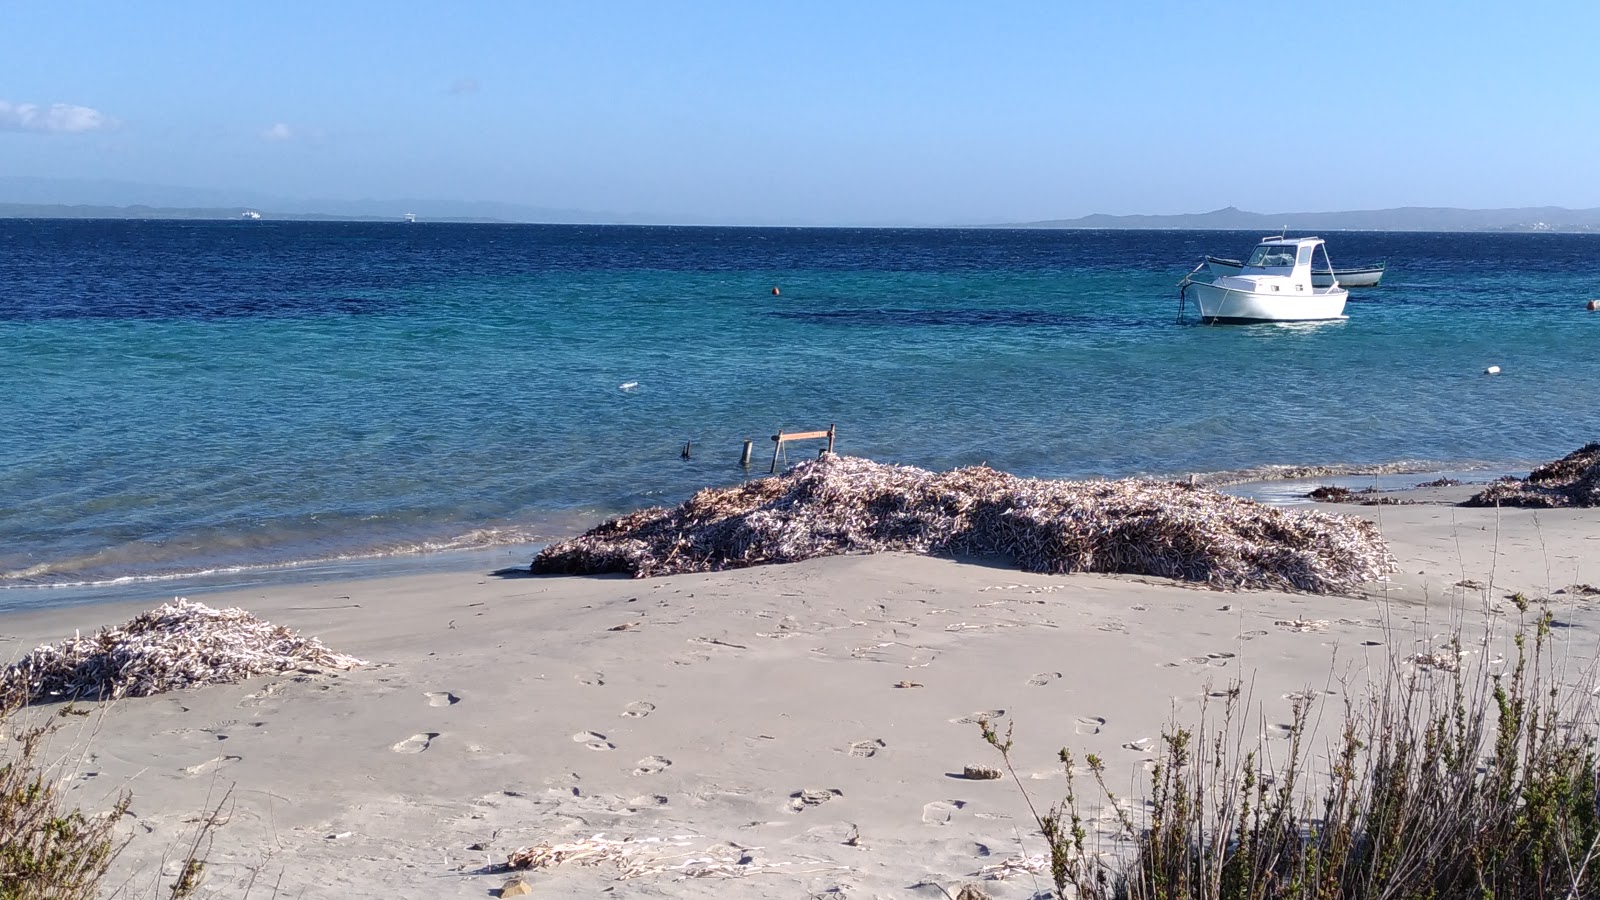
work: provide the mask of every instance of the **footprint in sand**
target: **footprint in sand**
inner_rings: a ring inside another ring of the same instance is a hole
[[[605,684],[603,673],[597,672],[592,672],[576,675],[575,677],[581,684],[593,686],[601,686]]]
[[[183,769],[188,776],[198,776],[208,774],[242,759],[241,756],[223,755]]]
[[[590,731],[584,731],[572,735],[572,741],[584,744],[589,750],[603,751],[615,750],[615,745],[608,741],[605,735]]]
[[[1259,637],[1265,636],[1269,633],[1264,630],[1252,630],[1241,633],[1240,638],[1242,640],[1252,640]]]
[[[391,748],[394,752],[409,754],[421,753],[429,748],[433,739],[439,737],[439,733],[418,733],[400,742],[395,743]]]
[[[455,695],[447,691],[432,691],[424,693],[430,707],[444,707],[453,705],[459,702],[459,698]]]
[[[1026,684],[1030,686],[1045,686],[1062,677],[1062,673],[1058,672],[1046,672],[1034,674],[1027,680]]]
[[[1235,658],[1235,654],[1228,652],[1207,653],[1205,664],[1214,667],[1220,667],[1228,665],[1229,660]]]
[[[1266,727],[1263,731],[1264,736],[1270,738],[1287,739],[1293,736],[1293,728],[1290,724],[1278,723]]]
[[[836,797],[842,796],[842,791],[835,789],[805,789],[791,793],[787,808],[792,812],[801,812],[808,808],[818,806]]]
[[[1122,748],[1141,753],[1149,752],[1153,744],[1153,740],[1149,738],[1143,738],[1121,744]]]
[[[1360,645],[1364,647],[1373,647],[1382,646],[1383,642],[1371,640],[1363,640]]]
[[[1091,716],[1083,716],[1076,719],[1076,733],[1083,735],[1091,735],[1100,733],[1102,727],[1107,723],[1105,717]]]
[[[848,746],[848,754],[853,757],[860,758],[873,758],[879,750],[886,747],[886,742],[880,739],[874,739],[855,742]]]
[[[672,760],[659,756],[649,756],[639,761],[632,774],[636,776],[641,776],[657,774],[663,771],[672,765]]]
[[[642,718],[647,716],[657,708],[654,704],[646,701],[634,701],[627,704],[621,716],[635,718]]]
[[[1006,711],[1002,709],[975,711],[968,715],[949,720],[952,724],[963,725],[968,725],[983,721],[993,722],[1003,717]]]
[[[923,807],[922,821],[926,824],[940,826],[949,825],[954,813],[966,805],[964,801],[954,800],[929,802]]]

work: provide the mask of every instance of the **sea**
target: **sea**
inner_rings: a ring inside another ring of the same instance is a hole
[[[767,474],[776,432],[836,428],[838,452],[936,469],[975,464],[1038,477],[1172,476],[1280,464],[1400,465],[1418,470],[1519,471],[1600,438],[1600,316],[1584,309],[1600,292],[1600,234],[1336,233],[1325,235],[1335,265],[1388,262],[1381,288],[1353,291],[1344,322],[1212,327],[1179,316],[1178,281],[1207,254],[1242,257],[1261,235],[1253,232],[657,227],[397,223],[29,220],[0,220],[0,610],[180,594],[191,589],[448,567],[489,571],[527,563],[540,544],[641,506],[679,503],[697,489]],[[790,445],[784,463],[814,455],[818,441]],[[752,467],[739,467],[744,441],[754,442]]]

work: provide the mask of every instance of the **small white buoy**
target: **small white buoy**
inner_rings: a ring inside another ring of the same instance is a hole
[[[636,389],[640,384],[636,381],[631,381],[620,384],[619,388],[620,390],[626,392],[631,392]]]
[[[1488,367],[1484,370],[1484,374],[1489,375],[1497,375],[1501,373],[1501,369],[1498,365],[1493,365]]]

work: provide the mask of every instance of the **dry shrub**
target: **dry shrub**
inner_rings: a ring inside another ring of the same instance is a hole
[[[798,561],[823,556],[887,551],[1005,556],[1029,572],[1107,572],[1173,577],[1228,588],[1269,588],[1324,592],[1346,591],[1388,570],[1391,560],[1375,525],[1363,519],[1311,511],[1290,511],[1184,484],[1141,480],[1071,482],[1020,478],[980,466],[940,473],[831,455],[798,464],[784,474],[735,487],[704,489],[676,509],[649,509],[608,521],[580,537],[547,546],[531,564],[534,574],[594,574],[621,572],[643,577]]]
[[[1600,897],[1600,794],[1593,709],[1585,703],[1574,709],[1560,698],[1558,671],[1547,659],[1552,619],[1546,614],[1518,632],[1516,666],[1502,675],[1396,664],[1366,700],[1346,702],[1342,731],[1325,751],[1311,747],[1309,704],[1297,702],[1287,750],[1269,753],[1265,741],[1247,744],[1237,685],[1230,694],[1220,725],[1168,728],[1149,783],[1147,813],[1124,812],[1106,786],[1104,761],[1090,754],[1086,766],[1117,813],[1117,836],[1126,841],[1126,852],[1103,857],[1088,846],[1085,811],[1074,791],[1072,753],[1059,753],[1067,774],[1067,794],[1055,807],[1034,814],[1049,851],[1036,868],[1049,870],[1057,897],[1081,900],[1377,900],[1381,898],[1486,898],[1522,900]],[[1011,741],[983,722],[983,735],[1010,767]]]
[[[253,676],[296,670],[349,669],[363,664],[361,660],[331,652],[314,638],[304,638],[289,629],[263,621],[237,607],[219,610],[180,598],[117,627],[39,647],[0,673],[0,704],[16,705],[58,699],[136,697],[212,683],[233,683]]]
[[[1507,506],[1547,508],[1600,506],[1600,442],[1588,444],[1563,458],[1534,469],[1525,480],[1510,479],[1494,483],[1465,502],[1464,506]]]

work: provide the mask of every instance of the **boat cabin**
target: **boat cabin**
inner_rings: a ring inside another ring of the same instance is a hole
[[[1324,246],[1324,241],[1315,237],[1291,238],[1274,237],[1262,240],[1244,263],[1236,278],[1243,278],[1258,282],[1257,290],[1311,292],[1313,257],[1317,249]],[[1323,267],[1329,266],[1324,248],[1323,253]]]

